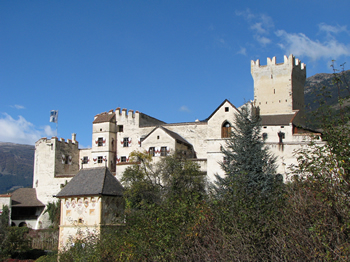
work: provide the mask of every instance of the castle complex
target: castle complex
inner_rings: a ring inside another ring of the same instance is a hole
[[[120,179],[125,169],[132,164],[130,157],[132,151],[147,151],[155,160],[174,152],[179,152],[189,159],[200,164],[201,170],[207,174],[208,180],[214,181],[214,174],[224,175],[220,165],[224,157],[220,150],[225,145],[231,129],[234,125],[235,114],[241,109],[236,107],[229,101],[225,99],[206,120],[183,123],[166,123],[138,111],[128,110],[119,108],[96,115],[92,123],[92,148],[80,150],[74,133],[71,139],[65,140],[54,137],[50,139],[42,138],[36,142],[33,185],[36,190],[37,198],[45,205],[56,200],[55,196],[80,170],[85,169],[108,167],[112,175]],[[293,151],[307,145],[311,138],[310,131],[303,129],[304,103],[304,85],[306,77],[306,66],[292,55],[284,58],[284,63],[276,64],[276,58],[267,58],[267,65],[261,65],[259,60],[251,62],[251,71],[254,81],[254,101],[249,102],[248,106],[254,108],[260,113],[262,120],[262,137],[272,152],[278,159],[278,172],[286,176],[288,166],[296,162]],[[35,220],[27,222],[31,227],[37,229],[49,226],[48,215],[41,211]]]

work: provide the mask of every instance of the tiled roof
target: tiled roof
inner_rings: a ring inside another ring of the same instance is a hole
[[[113,122],[112,121],[114,120],[115,122],[115,113],[113,112],[106,112],[96,115],[96,117],[93,122],[94,123]]]
[[[34,188],[22,188],[15,190],[12,194],[12,199],[11,197],[13,207],[41,207],[45,206],[44,204],[37,199],[36,193],[36,189]]]
[[[98,195],[123,196],[123,188],[119,181],[112,175],[108,168],[104,167],[98,167],[100,168],[95,168],[81,169],[76,176],[74,176],[70,182],[55,196],[58,197],[75,196],[92,195]]]
[[[261,115],[262,123],[263,126],[274,125],[288,125],[292,122],[295,115],[296,114],[285,114],[283,115]]]

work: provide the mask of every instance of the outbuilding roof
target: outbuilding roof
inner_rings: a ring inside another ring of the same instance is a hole
[[[118,180],[112,175],[108,168],[104,167],[100,167],[98,168],[93,168],[81,169],[72,179],[56,196],[57,197],[79,196],[92,195],[101,195],[118,196],[122,196],[124,190],[122,186]]]
[[[19,188],[12,193],[11,202],[12,200],[12,207],[44,207],[45,205],[37,199],[36,193],[36,189],[34,188]]]

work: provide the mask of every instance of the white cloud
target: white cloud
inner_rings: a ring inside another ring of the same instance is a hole
[[[270,43],[272,41],[268,38],[263,36],[257,36],[255,37],[258,42],[263,45],[266,45]]]
[[[239,54],[246,55],[246,48],[241,47],[241,49],[236,53]]]
[[[338,26],[340,25],[334,26],[328,25],[324,23],[320,23],[322,24],[319,24],[319,30],[327,33],[327,35],[333,34],[337,34],[341,32],[348,32],[346,26]]]
[[[250,10],[248,9],[245,11],[240,12],[236,11],[236,16],[241,16],[249,23],[250,27],[250,28],[253,32],[253,36],[260,44],[264,46],[270,43],[271,43],[271,41],[267,36],[274,27],[274,24],[272,18],[264,14],[252,14]]]
[[[10,106],[17,109],[25,109],[25,107],[21,105],[17,105],[17,104],[13,106]]]
[[[321,43],[320,41],[316,40],[312,40],[304,34],[300,33],[297,34],[289,33],[283,30],[279,30],[275,33],[283,41],[278,45],[288,53],[292,53],[298,56],[305,56],[315,60],[322,58],[335,59],[342,55],[350,56],[350,46],[339,43],[336,39],[332,38],[328,40]]]
[[[186,112],[190,112],[190,111],[188,107],[183,105],[183,106],[180,107],[179,111]]]
[[[16,120],[6,113],[5,112],[1,118],[0,116],[0,141],[4,142],[8,142],[24,144],[33,144],[39,139],[44,136],[50,137],[54,135],[55,133],[50,126],[46,126],[41,130],[37,128],[31,123],[27,121],[24,117],[18,115],[18,119]]]
[[[260,22],[258,23],[256,23],[250,27],[250,28],[254,30],[259,34],[265,34],[267,33],[266,28],[265,30],[262,26],[262,23]]]
[[[255,18],[256,16],[253,14],[251,12],[249,8],[248,8],[244,11],[237,11],[236,9],[235,14],[238,16],[242,16],[247,20],[251,20]]]

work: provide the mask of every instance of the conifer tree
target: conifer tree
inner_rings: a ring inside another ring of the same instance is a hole
[[[244,105],[235,116],[235,124],[232,128],[230,136],[226,143],[226,146],[221,148],[224,155],[224,161],[220,163],[222,168],[225,172],[225,177],[216,176],[216,190],[220,195],[230,193],[237,194],[237,189],[242,189],[248,195],[257,193],[265,195],[273,190],[275,182],[281,180],[281,176],[276,176],[276,158],[270,154],[261,137],[261,119],[249,105]]]

